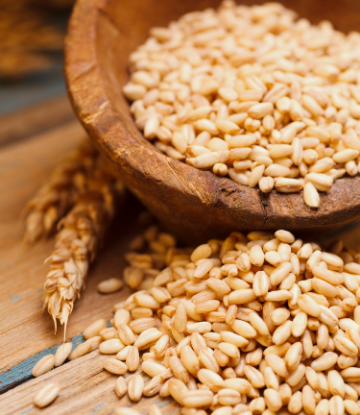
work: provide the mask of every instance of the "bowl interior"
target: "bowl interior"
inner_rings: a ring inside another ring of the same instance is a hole
[[[130,53],[147,39],[150,28],[156,26],[166,26],[172,21],[177,19],[186,12],[205,9],[209,7],[218,7],[221,1],[217,0],[168,0],[164,1],[152,0],[131,0],[131,2],[110,0],[105,2],[97,23],[96,51],[98,56],[98,62],[103,78],[110,82],[104,82],[105,90],[115,108],[120,111],[124,111],[124,99],[121,93],[121,89],[128,79],[128,60]],[[346,32],[353,30],[360,30],[360,2],[356,0],[281,0],[282,4],[298,12],[299,16],[307,18],[314,24],[324,20],[332,21],[336,29]],[[264,3],[263,1],[246,0],[237,3],[249,5]]]

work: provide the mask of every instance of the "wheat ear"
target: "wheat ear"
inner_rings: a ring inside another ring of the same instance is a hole
[[[106,172],[104,164],[95,169],[93,173],[87,177],[86,186],[86,191],[80,195],[71,211],[59,222],[60,230],[56,237],[55,250],[46,262],[49,262],[51,269],[47,275],[44,290],[44,308],[47,308],[54,321],[56,332],[57,320],[66,327],[69,316],[73,310],[74,302],[84,288],[89,266],[103,242],[105,233],[114,215],[116,200],[124,196],[125,189],[121,182],[117,181],[114,176]]]
[[[98,162],[99,154],[89,139],[86,139],[57,166],[52,173],[49,179],[37,193],[33,199],[28,204],[26,210],[26,215],[24,241],[28,243],[32,243],[44,236],[47,236],[55,230],[58,222],[69,210],[73,205],[77,196],[86,190],[87,177],[93,170]]]

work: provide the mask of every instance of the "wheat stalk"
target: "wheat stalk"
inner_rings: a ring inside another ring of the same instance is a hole
[[[106,230],[114,215],[116,206],[123,197],[125,192],[123,184],[117,180],[91,142],[88,138],[68,155],[65,160],[56,167],[49,179],[27,206],[26,228],[24,238],[25,242],[34,242],[43,236],[47,236],[58,226],[59,231],[56,236],[55,250],[45,262],[50,263],[50,270],[46,278],[44,289],[44,306],[52,317],[57,331],[57,319],[65,327],[64,336],[69,316],[73,310],[74,302],[84,288],[89,266],[103,242]]]
[[[58,165],[52,173],[46,184],[41,188],[33,199],[28,204],[26,211],[26,228],[24,238],[25,242],[32,243],[44,236],[47,236],[54,231],[59,220],[64,216],[74,203],[76,196],[85,190],[87,177],[94,168],[99,158],[99,154],[89,139],[79,145],[77,149],[70,153],[63,162]]]
[[[66,327],[69,316],[73,310],[74,302],[84,288],[89,266],[103,242],[105,233],[114,215],[117,196],[124,196],[124,187],[121,182],[117,181],[113,175],[107,172],[104,164],[100,162],[91,174],[86,177],[86,189],[78,198],[73,208],[59,223],[61,229],[56,237],[55,250],[47,260],[51,268],[46,278],[44,289],[44,306],[52,317],[55,325],[55,332],[57,328],[57,320]]]

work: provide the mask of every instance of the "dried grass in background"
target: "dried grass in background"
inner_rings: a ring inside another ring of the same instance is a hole
[[[21,78],[34,72],[43,71],[52,66],[52,57],[45,52],[60,52],[63,48],[64,32],[50,23],[54,16],[49,11],[39,7],[35,2],[27,0],[0,0],[0,7],[1,12],[0,25],[0,79],[12,80]]]

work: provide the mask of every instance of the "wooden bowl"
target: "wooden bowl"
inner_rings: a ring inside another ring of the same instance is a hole
[[[271,230],[283,228],[299,233],[317,235],[345,224],[358,218],[360,214],[360,177],[338,179],[329,192],[321,194],[321,205],[319,209],[311,209],[304,204],[302,193],[284,194],[273,191],[269,195],[262,194],[259,190],[240,185],[227,178],[218,177],[211,172],[200,171],[182,162],[170,158],[159,152],[145,139],[137,128],[131,116],[128,103],[121,91],[128,78],[128,55],[146,39],[150,28],[154,26],[165,26],[171,21],[192,10],[201,10],[207,7],[217,7],[220,2],[215,0],[133,0],[129,1],[109,0],[77,0],[69,25],[65,53],[65,72],[69,94],[77,116],[99,149],[116,169],[131,192],[171,231],[185,240],[198,241],[226,235],[235,230],[245,231],[254,229]],[[297,10],[300,15],[308,18],[314,23],[324,19],[332,20],[337,28],[344,31],[360,29],[360,3],[356,0],[305,0],[294,2],[290,0],[282,3]],[[257,2],[245,1],[248,5]]]

